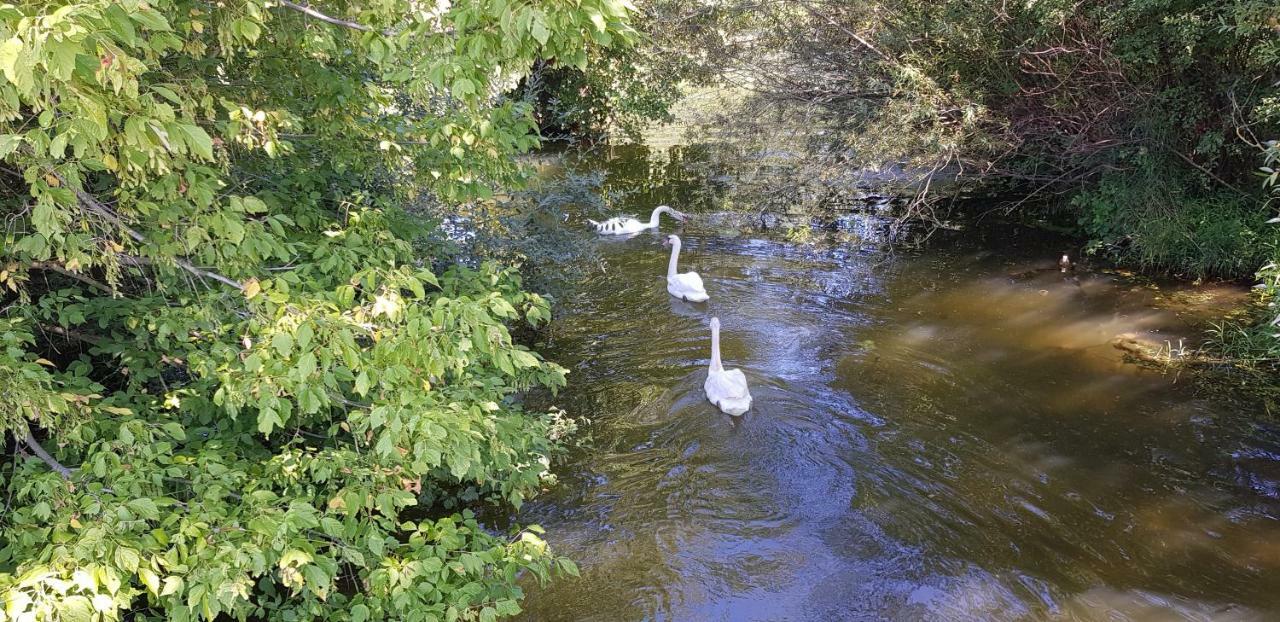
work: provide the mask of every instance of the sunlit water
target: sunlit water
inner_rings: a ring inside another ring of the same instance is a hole
[[[583,577],[529,586],[524,620],[1280,620],[1280,432],[1259,413],[1216,399],[1177,378],[1126,363],[1110,340],[1126,331],[1174,340],[1192,330],[1175,312],[1156,303],[1162,293],[1111,275],[1083,271],[1063,276],[1054,265],[1061,246],[1010,227],[936,236],[924,252],[891,256],[858,252],[855,245],[796,245],[769,233],[730,234],[704,214],[680,228],[664,220],[662,232],[679,232],[684,241],[681,268],[702,274],[712,301],[698,305],[672,300],[663,289],[667,254],[655,232],[624,240],[583,238],[600,249],[604,262],[562,302],[546,352],[573,372],[562,401],[574,415],[591,417],[590,440],[557,468],[561,483],[524,508],[518,520],[542,523],[555,550],[578,561]],[[756,403],[741,419],[720,414],[703,396],[711,315],[723,320],[724,358],[747,373]]]

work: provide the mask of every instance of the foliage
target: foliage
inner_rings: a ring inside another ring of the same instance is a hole
[[[1176,185],[1184,180],[1164,178],[1154,163],[1142,161],[1139,169],[1103,174],[1097,183],[1075,195],[1071,204],[1080,214],[1080,228],[1092,238],[1090,250],[1100,250],[1133,264],[1152,270],[1175,270],[1197,277],[1227,274],[1246,274],[1264,262],[1276,240],[1275,230],[1261,227],[1267,216],[1262,203],[1229,190],[1199,190]]]
[[[585,139],[593,143],[608,135],[616,139],[639,140],[641,130],[652,123],[672,121],[671,109],[689,86],[709,83],[717,72],[705,63],[694,41],[714,45],[720,41],[719,36],[708,36],[721,19],[718,5],[691,4],[674,0],[647,0],[639,3],[639,12],[631,24],[641,35],[636,44],[625,48],[616,46],[595,48],[589,62],[583,67],[544,62],[520,85],[519,96],[533,104],[544,135],[551,139],[572,142]]]
[[[1256,252],[1232,261],[1225,254],[1272,238],[1255,206],[1264,198],[1252,178],[1261,137],[1280,130],[1280,11],[1272,0],[1136,0],[1004,2],[981,0],[913,0],[767,4],[730,2],[752,18],[721,21],[729,55],[721,60],[727,79],[753,92],[743,107],[725,115],[770,141],[780,140],[774,119],[789,117],[796,129],[811,138],[812,179],[838,167],[876,167],[899,164],[932,191],[939,181],[979,179],[989,194],[1035,199],[1006,204],[1007,209],[1066,208],[1100,247],[1120,249],[1115,240],[1131,240],[1121,256],[1175,272],[1241,277],[1252,271]],[[790,117],[767,114],[772,108],[790,110]],[[1172,220],[1173,226],[1149,220],[1155,216]]]
[[[519,274],[490,262],[470,267],[422,259],[431,223],[399,207],[410,202],[476,200],[522,177],[511,157],[538,144],[528,106],[498,96],[540,60],[583,68],[599,43],[627,40],[629,6],[619,0],[543,1],[467,0],[432,6],[398,0],[303,5],[283,0],[209,4],[182,0],[61,0],[0,5],[0,207],[6,224],[0,249],[0,434],[14,458],[0,474],[6,504],[0,519],[0,620],[176,619],[491,619],[519,612],[517,574],[575,570],[552,556],[534,528],[501,535],[482,528],[467,507],[482,502],[519,504],[545,482],[558,416],[524,412],[517,397],[525,388],[563,386],[566,371],[516,343],[510,331],[549,320],[548,301],[523,290]]]
[[[563,177],[543,179],[515,193],[481,213],[472,222],[475,234],[474,244],[468,250],[470,254],[506,264],[519,265],[525,278],[539,290],[555,295],[568,293],[573,283],[580,282],[586,273],[596,270],[602,260],[589,240],[589,229],[565,225],[573,214],[603,211],[606,203],[602,173],[579,175],[568,171]]]

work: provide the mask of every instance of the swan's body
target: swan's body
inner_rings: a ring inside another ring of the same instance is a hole
[[[713,317],[711,321],[712,341],[712,354],[707,377],[704,383],[704,389],[708,400],[719,408],[724,413],[739,417],[750,409],[752,400],[745,375],[740,369],[724,369],[721,360],[719,342],[719,319]]]
[[[648,222],[642,222],[631,216],[624,216],[616,217],[600,222],[588,219],[595,229],[597,233],[605,235],[621,235],[637,233],[644,230],[658,227],[660,215],[664,213],[668,213],[681,222],[687,219],[686,215],[665,205],[662,205],[654,209]]]
[[[701,278],[696,272],[689,272],[681,274],[677,273],[678,256],[681,246],[680,238],[675,235],[669,235],[663,243],[672,247],[667,276],[667,290],[671,295],[686,301],[697,302],[702,302],[709,299]]]

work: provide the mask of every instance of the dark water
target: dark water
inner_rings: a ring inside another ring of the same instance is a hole
[[[1110,340],[1128,331],[1159,340],[1193,333],[1187,322],[1214,300],[1214,290],[1146,288],[1116,274],[1057,272],[1060,242],[1007,226],[936,236],[924,251],[887,257],[846,244],[792,244],[770,233],[733,233],[705,213],[680,229],[664,220],[662,232],[678,231],[685,242],[680,269],[700,272],[712,299],[701,305],[674,301],[663,289],[667,256],[654,231],[624,240],[593,239],[604,261],[560,307],[548,354],[573,371],[564,403],[573,415],[591,417],[590,441],[558,468],[560,484],[524,509],[519,520],[545,525],[554,548],[579,562],[583,577],[527,587],[526,620],[1280,620],[1280,431],[1257,412],[1203,392],[1186,381],[1126,363]],[[748,415],[732,419],[705,402],[701,387],[709,354],[707,321],[713,313],[723,320],[724,358],[747,373],[756,402]],[[665,192],[660,182],[639,195],[639,204]],[[600,165],[634,173],[634,161]]]

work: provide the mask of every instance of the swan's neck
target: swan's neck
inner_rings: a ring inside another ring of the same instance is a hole
[[[667,276],[671,277],[677,274],[678,255],[681,247],[681,242],[677,240],[672,243],[672,250],[669,262],[669,266]]]
[[[710,372],[723,371],[723,367],[720,352],[719,326],[712,326],[712,342],[711,351]]]
[[[659,206],[653,210],[649,223],[649,227],[657,227],[659,223],[660,214],[665,212],[670,211],[671,208],[664,206]]]

